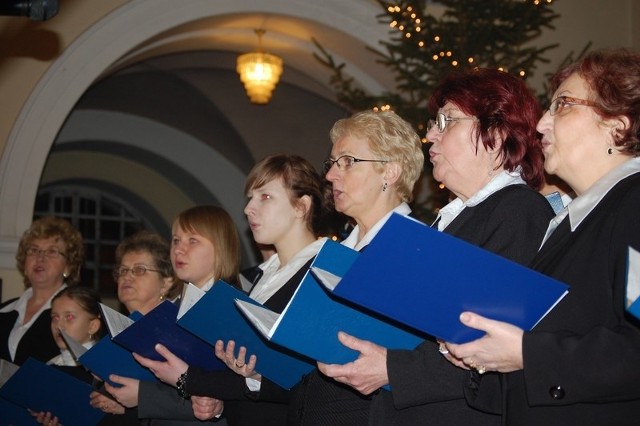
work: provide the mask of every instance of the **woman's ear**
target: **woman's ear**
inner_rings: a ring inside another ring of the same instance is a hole
[[[100,318],[95,318],[90,321],[88,331],[91,336],[95,336],[99,330],[101,325],[101,321]]]
[[[624,116],[620,116],[604,121],[605,125],[611,129],[611,133],[614,143],[621,139],[625,131],[630,127],[630,123],[628,117]]]
[[[385,164],[384,181],[389,185],[393,184],[401,177],[402,168],[399,162],[394,161],[390,161]]]
[[[300,218],[305,218],[310,210],[311,208],[312,200],[309,195],[304,195],[299,198],[294,207],[296,212],[296,216]]]
[[[163,285],[161,289],[161,295],[162,297],[166,297],[167,293],[171,290],[175,282],[174,278],[172,277],[167,277],[163,278]]]

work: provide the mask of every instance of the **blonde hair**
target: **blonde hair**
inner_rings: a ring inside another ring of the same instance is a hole
[[[355,114],[348,118],[337,120],[330,132],[331,141],[335,144],[339,140],[347,136],[353,136],[366,139],[374,158],[399,163],[401,167],[401,174],[396,184],[396,191],[403,202],[410,202],[413,198],[413,189],[422,172],[424,165],[424,156],[419,136],[408,123],[392,111],[377,112],[367,110]],[[375,167],[381,172],[384,166],[377,163]]]
[[[221,279],[231,284],[237,284],[240,264],[240,239],[235,225],[229,214],[223,209],[216,206],[204,205],[190,208],[180,213],[175,219],[173,225],[183,230],[201,235],[210,241],[215,249],[216,258],[214,274],[217,279]]]

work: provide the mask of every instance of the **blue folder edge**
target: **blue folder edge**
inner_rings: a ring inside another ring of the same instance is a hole
[[[34,418],[28,413],[27,409],[11,402],[3,398],[0,398],[0,426],[31,425],[38,425]]]
[[[533,327],[567,292],[569,286],[452,236],[438,231],[410,218],[394,213],[335,288],[333,294],[358,305],[441,339],[456,343],[464,343],[481,337],[483,333],[460,324],[459,315],[464,311],[472,311],[489,318],[510,322],[527,330]]]
[[[36,412],[45,411],[51,412],[60,419],[61,424],[69,425],[84,424],[95,424],[106,415],[102,411],[89,406],[89,396],[93,389],[91,385],[53,367],[31,358],[29,358],[7,382],[0,389],[0,397],[5,399],[17,405]]]
[[[109,383],[115,386],[121,386],[108,380],[109,375],[113,374],[124,377],[133,378],[144,381],[157,381],[156,377],[146,368],[139,364],[133,357],[129,351],[113,342],[109,335],[105,336],[79,358],[78,362],[104,381],[109,381]]]
[[[179,308],[175,303],[165,301],[114,337],[113,341],[130,351],[151,359],[159,361],[165,360],[155,349],[155,344],[161,343],[177,356],[190,365],[197,366],[210,371],[226,369],[226,365],[216,358],[213,346],[180,327],[176,323],[176,319]]]
[[[345,363],[357,359],[358,352],[346,347],[339,342],[337,335],[341,330],[353,335],[391,348],[404,349],[413,349],[424,340],[425,336],[416,334],[413,330],[400,327],[388,320],[384,321],[354,308],[343,301],[331,297],[309,272],[307,272],[290,303],[281,316],[279,324],[272,334],[271,341],[324,363]],[[311,265],[331,270],[334,274],[342,274],[351,264],[359,253],[332,241],[327,240]]]
[[[256,371],[273,382],[285,389],[289,389],[299,382],[303,375],[309,372],[315,367],[315,363],[311,360],[274,343],[268,341],[247,322],[236,307],[235,300],[239,299],[257,305],[261,305],[242,292],[223,281],[218,281],[197,303],[178,320],[178,325],[213,345],[218,339],[226,343],[230,340],[235,340],[237,350],[243,345],[247,349],[247,353],[257,355]]]

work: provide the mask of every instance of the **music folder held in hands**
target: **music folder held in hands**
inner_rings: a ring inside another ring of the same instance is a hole
[[[394,213],[364,251],[344,274],[336,274],[319,267],[312,267],[313,274],[338,297],[440,339],[455,343],[464,343],[481,337],[484,332],[464,326],[458,318],[463,311],[471,311],[491,319],[507,322],[529,331],[564,297],[568,290],[567,285],[453,236],[441,232],[411,218]]]

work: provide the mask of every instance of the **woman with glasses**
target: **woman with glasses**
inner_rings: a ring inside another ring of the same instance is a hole
[[[66,220],[54,217],[44,217],[33,222],[29,229],[25,231],[19,243],[16,259],[19,272],[23,277],[26,290],[18,299],[10,300],[0,307],[0,357],[21,366],[28,357],[34,357],[44,363],[60,353],[50,329],[51,315],[51,300],[56,294],[68,285],[75,285],[79,280],[81,266],[83,262],[84,250],[81,234]]]
[[[570,285],[569,293],[532,331],[524,331],[513,326],[469,313],[462,313],[461,320],[464,324],[487,332],[485,337],[464,345],[447,344],[453,362],[466,368],[473,364],[501,373],[501,387],[495,383],[468,384],[469,402],[481,409],[501,410],[507,425],[603,425],[637,425],[640,414],[640,322],[625,311],[629,248],[640,249],[640,82],[640,53],[622,50],[592,52],[557,73],[552,79],[553,100],[536,127],[542,135],[546,171],[563,179],[578,195],[550,224],[545,240],[531,267]]]
[[[169,243],[158,234],[148,231],[141,231],[121,241],[115,250],[116,266],[113,273],[117,286],[118,299],[129,313],[136,311],[144,316],[165,299],[173,300],[180,293],[181,287],[177,283],[171,264]],[[99,392],[92,392],[91,397],[91,405],[109,414],[117,415],[114,421],[121,424],[138,424],[137,410],[126,410],[125,406],[132,409],[137,404],[127,405],[121,404]],[[125,378],[128,384],[137,389],[138,380]],[[114,390],[105,383],[108,391]]]
[[[430,122],[427,138],[432,145],[429,151],[434,178],[444,184],[456,197],[440,211],[433,227],[521,264],[527,264],[536,253],[553,212],[548,202],[536,191],[543,182],[543,162],[542,151],[535,127],[540,111],[536,100],[520,78],[495,70],[476,69],[450,75],[435,90],[429,102],[430,109],[437,112],[435,120]],[[461,424],[485,425],[500,424],[500,417],[469,408],[463,395],[463,382],[471,373],[450,365],[440,352],[436,340],[427,340],[414,350],[397,350],[384,348],[353,336],[342,336],[342,343],[360,352],[360,357],[354,362],[343,365],[319,365],[322,372],[372,398],[370,423],[383,425],[426,424],[456,425]],[[486,370],[480,365],[472,374],[477,377]],[[379,389],[389,384],[391,391]],[[424,279],[428,279],[429,271],[425,271]]]
[[[393,212],[406,215],[411,211],[407,203],[413,199],[413,188],[422,171],[424,158],[419,137],[407,122],[393,112],[382,112],[364,111],[336,122],[329,134],[333,144],[330,159],[325,162],[326,179],[332,184],[332,192],[336,210],[352,219],[355,226],[343,244],[360,251],[370,242]],[[289,410],[289,424],[365,425],[368,421],[371,398],[322,374],[317,369],[307,375],[293,390]]]
[[[224,209],[214,206],[195,206],[180,213],[173,221],[170,257],[164,259],[162,264],[175,274],[180,281],[190,283],[206,291],[212,287],[218,279],[237,285],[240,260],[240,240],[234,223],[229,215]],[[193,415],[191,400],[181,397],[175,390],[176,381],[165,383],[140,381],[135,379],[115,376],[112,381],[122,386],[116,387],[105,384],[106,388],[123,406],[131,408],[137,407],[138,418],[152,424],[201,424]],[[160,289],[154,307],[167,295]],[[149,264],[139,263],[149,271],[157,268]],[[216,400],[215,405],[217,412],[222,411],[222,403]],[[133,272],[134,265],[124,265]],[[99,407],[101,401],[96,398],[95,406]]]

